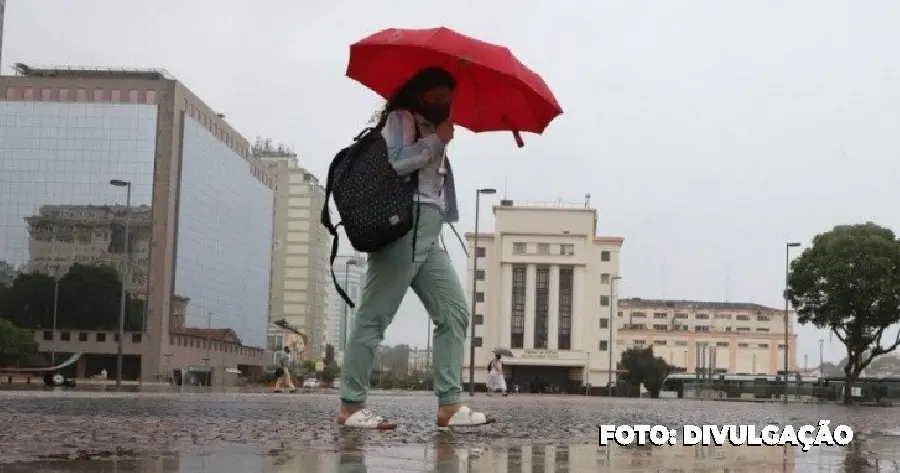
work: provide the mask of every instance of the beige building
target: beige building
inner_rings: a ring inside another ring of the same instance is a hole
[[[326,319],[328,286],[331,282],[328,257],[330,250],[331,239],[326,229],[320,223],[321,210],[325,200],[324,189],[315,176],[298,164],[296,154],[283,148],[274,148],[267,142],[257,141],[253,151],[269,168],[275,177],[275,203],[272,260],[272,281],[270,301],[271,320],[284,320],[289,324],[300,329],[308,337],[309,343],[303,356],[312,359],[324,358],[327,333]]]
[[[685,368],[688,373],[694,373],[698,368],[711,367],[708,354],[704,363],[702,354],[698,359],[698,346],[705,346],[704,351],[715,350],[715,372],[722,374],[759,375],[774,375],[784,370],[784,311],[750,303],[725,303],[667,300],[634,299],[620,299],[616,319],[617,331],[616,342],[617,360],[626,348],[653,346],[655,355],[665,358],[672,365]],[[796,371],[796,336],[791,322],[789,328],[789,365],[791,371]],[[795,317],[790,313],[789,322]]]
[[[273,180],[266,167],[253,157],[250,144],[225,121],[224,115],[212,109],[165,71],[73,68],[36,68],[18,63],[15,76],[0,76],[0,119],[4,124],[0,139],[0,189],[4,210],[0,219],[0,260],[21,272],[65,271],[73,262],[111,265],[120,269],[127,263],[130,295],[144,299],[144,330],[125,334],[123,378],[150,380],[169,375],[174,367],[199,366],[258,368],[268,363],[265,354],[272,242]],[[56,351],[58,357],[79,351],[85,354],[78,374],[114,373],[117,334],[93,330],[55,330],[47,324],[33,328],[43,351]],[[129,225],[128,252],[124,251],[126,213]]]
[[[473,276],[477,281],[474,295],[476,303],[473,321],[476,327],[474,371],[476,385],[485,383],[487,364],[495,347],[509,347],[515,356],[505,361],[507,382],[519,385],[522,392],[555,390],[577,392],[584,383],[605,384],[609,370],[609,325],[602,329],[597,320],[608,314],[615,303],[609,296],[614,276],[619,273],[619,254],[624,238],[597,236],[597,211],[587,205],[538,204],[516,205],[513,201],[503,200],[500,205],[493,207],[495,232],[475,235],[466,234],[470,257],[464,282],[471,301]],[[467,347],[463,379],[468,382],[469,351]],[[473,261],[477,257],[477,271],[473,273]]]

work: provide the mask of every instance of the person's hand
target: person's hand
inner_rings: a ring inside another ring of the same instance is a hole
[[[454,136],[454,125],[452,121],[446,120],[436,127],[435,133],[442,142],[446,144],[452,140]]]

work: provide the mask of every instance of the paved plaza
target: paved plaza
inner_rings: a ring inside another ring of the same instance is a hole
[[[203,393],[126,393],[71,391],[0,391],[0,473],[84,471],[151,472],[159,473],[204,471],[225,472],[476,471],[722,471],[853,471],[896,471],[900,433],[897,425],[900,409],[846,407],[835,405],[590,398],[570,396],[544,396],[476,397],[470,404],[498,415],[500,423],[464,432],[438,432],[434,426],[435,398],[426,394],[400,395],[376,394],[369,403],[378,412],[403,422],[394,432],[343,432],[332,422],[338,401],[333,394]],[[636,448],[598,447],[598,424],[664,424],[674,429],[685,424],[813,424],[822,419],[853,426],[858,436],[848,448],[814,448],[807,453],[776,447],[710,448],[676,447]]]

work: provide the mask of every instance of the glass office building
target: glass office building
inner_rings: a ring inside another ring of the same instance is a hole
[[[83,308],[71,321],[102,312],[102,321],[68,329],[50,322],[69,308],[56,302],[42,302],[40,310],[16,310],[28,313],[27,327],[33,330],[42,352],[84,353],[74,375],[96,375],[101,366],[111,373],[115,370],[118,338],[118,283],[109,291],[110,270],[105,269],[105,293],[101,292],[99,275],[83,287],[64,284],[77,263],[106,266],[125,276],[127,295],[141,307],[126,306],[123,379],[159,379],[170,376],[174,368],[207,364],[223,372],[228,365],[261,368],[269,363],[265,353],[271,272],[274,184],[266,168],[254,158],[248,142],[187,88],[162,70],[45,69],[16,64],[16,76],[0,76],[0,284],[11,287],[22,274],[38,273],[61,278],[59,302],[64,293]],[[56,301],[54,283],[36,276],[48,296],[35,299]],[[94,310],[98,300],[115,300],[114,307]],[[81,299],[80,293],[91,293],[96,300]],[[22,290],[22,283],[6,295]]]
[[[194,119],[186,115],[184,122],[182,162],[177,234],[178,242],[175,283],[175,293],[190,300],[186,308],[186,324],[199,327],[209,324],[212,328],[232,328],[246,345],[266,346],[272,233],[273,192],[252,176],[249,163],[214,136]]]
[[[0,261],[16,272],[38,272],[53,276],[64,274],[73,263],[111,265],[121,273],[125,253],[124,234],[126,189],[109,184],[114,178],[131,181],[131,204],[129,252],[133,264],[129,279],[130,290],[137,294],[146,293],[157,122],[157,109],[154,105],[129,104],[23,102],[0,102]]]

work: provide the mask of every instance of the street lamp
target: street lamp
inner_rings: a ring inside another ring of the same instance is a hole
[[[51,366],[56,366],[56,345],[58,340],[57,337],[57,322],[59,299],[59,293],[60,275],[59,277],[60,268],[59,264],[53,264],[54,272],[54,288],[53,311],[53,318],[52,322],[53,328],[53,345],[51,355]]]
[[[613,361],[613,334],[614,312],[614,305],[613,300],[615,293],[614,288],[617,281],[623,278],[620,276],[613,276],[610,281],[609,304],[608,341],[608,345],[607,349],[608,353],[608,382],[607,389],[608,397],[612,397],[612,383]]]
[[[783,360],[784,364],[784,398],[783,402],[787,403],[788,392],[789,352],[789,309],[788,282],[790,271],[790,249],[801,246],[800,242],[788,242],[785,247],[786,251],[785,268],[785,284],[784,299],[785,303],[784,312],[784,356]]]
[[[339,329],[341,339],[340,346],[341,353],[345,351],[347,336],[347,327],[348,305],[347,301],[343,300],[343,308],[342,317]],[[359,263],[354,259],[346,259],[344,266],[344,288],[346,292],[348,289],[348,283],[349,267],[358,265]]]
[[[473,241],[473,262],[472,285],[471,307],[470,322],[470,349],[469,378],[469,393],[470,397],[474,397],[475,393],[474,383],[475,357],[475,322],[474,317],[476,309],[477,278],[478,264],[478,241],[480,206],[480,199],[481,195],[491,195],[496,194],[496,189],[490,188],[476,189],[476,198],[475,227]]]
[[[131,182],[117,179],[112,179],[109,183],[113,186],[126,188],[126,197],[124,235],[124,248],[123,267],[121,273],[121,293],[117,349],[116,380],[116,387],[121,388],[123,364],[123,350],[124,328],[126,309],[126,290],[128,277],[129,249],[129,227],[131,200],[131,192],[132,186]]]

